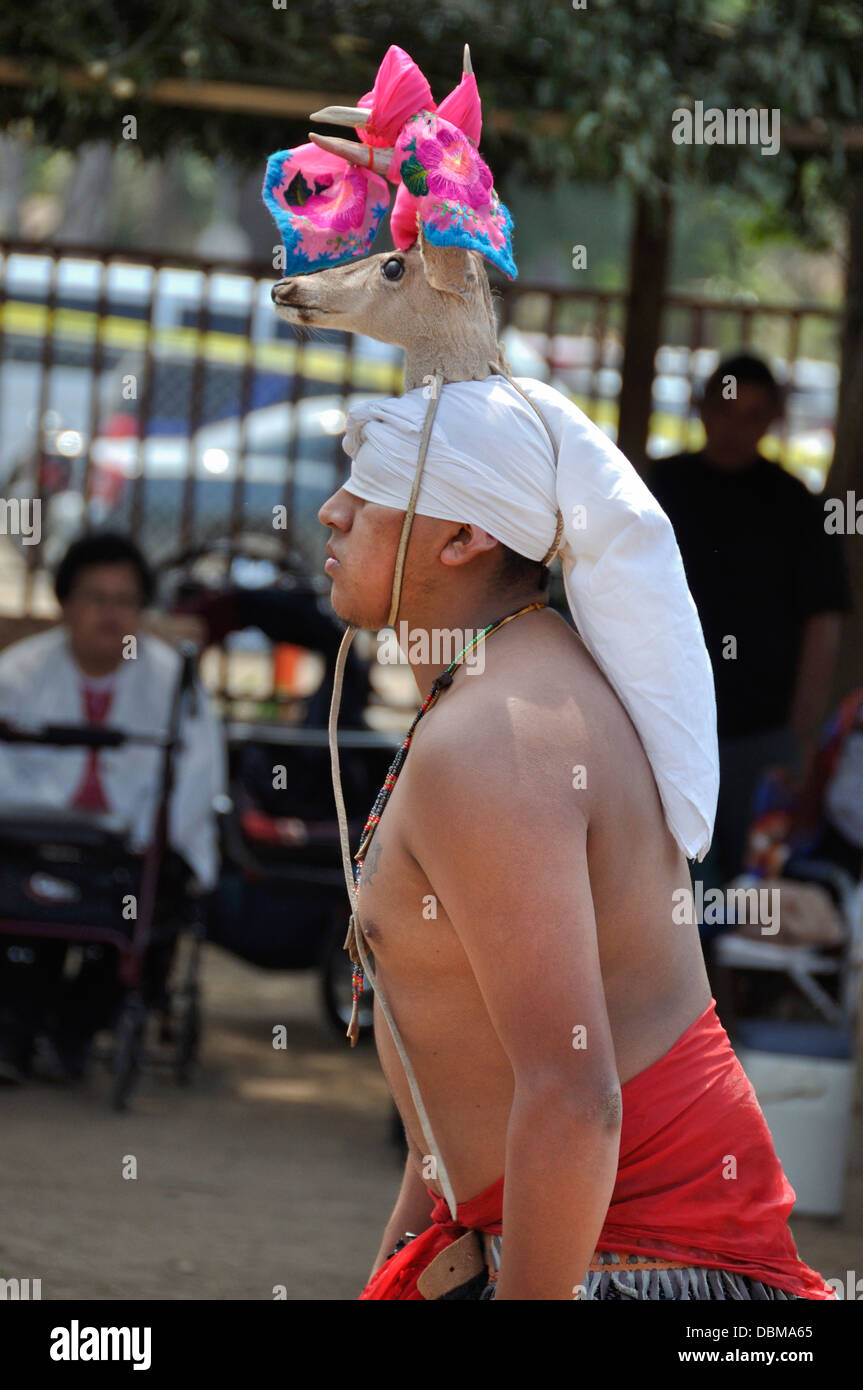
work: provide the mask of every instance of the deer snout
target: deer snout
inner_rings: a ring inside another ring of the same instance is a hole
[[[272,287],[271,294],[271,298],[274,304],[279,305],[290,305],[293,301],[294,293],[296,289],[296,282],[291,279],[285,279],[278,282]]]
[[[271,298],[278,315],[288,323],[304,326],[315,326],[323,315],[328,315],[330,311],[309,300],[309,286],[303,282],[314,277],[308,276],[299,276],[284,279],[276,283],[271,290]]]

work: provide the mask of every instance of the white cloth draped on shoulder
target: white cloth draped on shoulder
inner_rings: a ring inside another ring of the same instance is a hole
[[[629,713],[650,760],[669,828],[687,857],[703,860],[712,838],[719,782],[715,695],[712,669],[672,526],[636,470],[604,433],[558,390],[530,378],[515,378],[545,419],[557,449],[533,406],[500,374],[484,380],[447,384],[441,390],[416,505],[417,514],[478,525],[504,544],[530,559],[541,560],[553,544],[559,508],[564,524],[560,553],[567,599],[577,630]],[[419,441],[429,402],[423,387],[400,396],[359,404],[350,410],[343,444],[353,463],[346,489],[364,500],[406,510],[417,465]]]

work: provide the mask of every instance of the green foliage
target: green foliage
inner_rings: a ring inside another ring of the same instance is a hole
[[[150,87],[163,78],[269,85],[354,100],[367,90],[386,47],[396,41],[420,61],[438,100],[459,80],[462,43],[469,40],[486,112],[503,118],[485,123],[482,148],[504,192],[510,169],[544,187],[562,178],[624,183],[649,193],[683,178],[738,188],[764,204],[764,227],[781,222],[818,239],[818,209],[825,200],[841,201],[851,162],[841,141],[842,124],[858,120],[863,107],[863,9],[858,0],[590,0],[579,10],[566,0],[436,0],[396,8],[382,0],[283,0],[184,0],[150,0],[120,8],[109,0],[63,0],[63,5],[40,6],[8,0],[0,15],[0,52],[35,76],[34,86],[7,86],[0,97],[0,121],[30,117],[36,141],[71,150],[90,138],[118,138],[123,115],[138,117],[138,148],[145,158],[179,146],[211,158],[225,152],[254,169],[271,150],[305,141],[309,122],[160,105],[147,99]],[[766,157],[750,146],[673,144],[672,112],[697,100],[707,107],[780,109],[783,137],[780,153]],[[823,121],[826,143],[822,149],[791,149],[787,133],[814,120]],[[89,85],[79,90],[68,82],[67,70],[89,74]]]

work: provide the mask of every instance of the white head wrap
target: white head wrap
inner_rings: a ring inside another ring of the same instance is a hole
[[[484,380],[446,384],[441,390],[416,503],[417,514],[477,525],[527,559],[542,560],[554,543],[559,509],[564,523],[560,551],[567,601],[579,633],[630,715],[651,764],[669,827],[687,857],[703,860],[712,836],[719,782],[715,695],[711,665],[671,524],[634,468],[605,434],[559,391],[534,379],[516,379],[547,423],[504,376],[493,375]],[[354,462],[346,489],[361,499],[407,510],[428,402],[422,387],[401,396],[359,404],[349,412],[343,446]]]

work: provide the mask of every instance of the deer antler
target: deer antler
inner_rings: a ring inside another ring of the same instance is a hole
[[[338,106],[334,105],[323,108],[310,114],[310,119],[324,123],[346,125],[355,127],[367,125],[371,110],[367,108]]]
[[[355,127],[363,127],[368,123],[371,109],[357,106],[353,107],[333,105],[328,106],[310,114],[310,119],[327,124],[345,125]],[[463,75],[471,75],[473,71],[469,47],[466,42],[463,51]]]
[[[371,169],[384,176],[394,155],[394,148],[371,147],[364,142],[347,140],[337,137],[322,136],[314,132],[308,132],[308,139],[320,148],[340,157],[357,166]],[[370,108],[332,105],[311,113],[310,118],[324,123],[364,127],[368,124],[371,114]],[[468,76],[473,74],[469,45],[465,43],[463,51],[463,75]]]
[[[385,175],[393,157],[394,151],[392,147],[383,149],[358,142],[346,140],[339,137],[322,136],[315,132],[309,132],[309,140],[321,149],[340,157],[355,165],[366,168],[371,168],[378,174]]]

